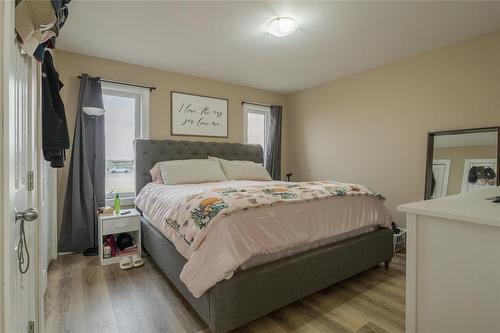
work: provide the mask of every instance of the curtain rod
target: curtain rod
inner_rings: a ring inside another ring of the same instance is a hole
[[[124,85],[136,87],[145,88],[150,89],[148,90],[152,91],[156,90],[156,87],[137,84],[127,82],[111,80],[102,78],[100,78],[101,83],[102,82],[106,82],[111,83]],[[80,79],[83,77],[81,75],[77,77]]]
[[[260,106],[271,107],[271,105],[267,104],[260,103],[248,101],[243,100],[241,103],[242,105],[244,104],[248,104]]]

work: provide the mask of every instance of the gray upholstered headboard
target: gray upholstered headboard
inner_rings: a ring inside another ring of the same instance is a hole
[[[136,139],[134,142],[135,155],[136,187],[137,195],[145,185],[152,181],[150,173],[150,169],[159,161],[190,159],[205,159],[209,156],[217,157],[230,160],[245,160],[263,163],[263,151],[262,146],[256,145],[233,143],[202,142],[194,141],[160,140],[144,139]]]

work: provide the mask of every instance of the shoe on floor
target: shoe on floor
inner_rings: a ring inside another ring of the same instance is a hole
[[[129,256],[126,257],[120,260],[119,265],[122,270],[127,270],[132,268],[133,266],[132,258]]]
[[[144,265],[144,261],[143,260],[138,254],[134,254],[131,259],[132,259],[133,268],[134,267],[139,267]]]

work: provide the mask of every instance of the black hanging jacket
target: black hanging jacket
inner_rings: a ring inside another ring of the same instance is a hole
[[[50,161],[53,168],[59,168],[64,167],[65,154],[65,150],[69,148],[69,137],[65,113],[65,108],[59,93],[63,85],[59,79],[59,75],[54,66],[52,57],[49,51],[46,51],[44,61],[42,65],[42,147],[45,160]]]

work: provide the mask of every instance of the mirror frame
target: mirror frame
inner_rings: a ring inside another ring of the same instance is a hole
[[[434,140],[435,136],[440,135],[445,135],[466,134],[470,133],[491,132],[497,132],[497,171],[496,169],[497,177],[497,186],[500,186],[500,143],[500,126],[498,127],[490,127],[478,128],[466,129],[452,130],[440,131],[428,132],[427,139],[427,145],[425,179],[425,185],[424,200],[428,200],[431,199],[432,175],[432,167],[434,144]]]

